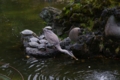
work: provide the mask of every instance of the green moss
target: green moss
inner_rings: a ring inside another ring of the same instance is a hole
[[[69,23],[76,22],[76,23],[80,23],[82,25],[80,26],[91,28],[91,31],[96,21],[96,19],[99,19],[103,10],[106,8],[113,7],[116,5],[117,6],[119,6],[120,2],[119,4],[120,1],[116,2],[118,0],[103,0],[105,1],[97,0],[80,0],[80,3],[69,4],[64,7],[62,11],[62,13],[59,17],[60,19],[59,21],[69,21]],[[67,27],[70,25],[66,26],[68,25],[65,26]],[[64,22],[60,22],[62,23]]]
[[[118,54],[120,50],[120,48],[118,46],[115,50],[115,53]]]

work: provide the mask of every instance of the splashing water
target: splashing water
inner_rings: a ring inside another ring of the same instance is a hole
[[[117,78],[115,74],[114,75],[115,71],[107,71],[103,72],[95,71],[93,72],[90,74],[85,76],[87,76],[85,80],[89,80],[87,79],[92,80],[117,80]]]

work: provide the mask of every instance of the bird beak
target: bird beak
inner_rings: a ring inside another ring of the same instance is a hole
[[[79,59],[74,56],[71,56],[76,60],[77,60]]]
[[[76,58],[73,54],[71,50],[70,52],[70,56],[74,58],[76,60],[78,60],[78,58]]]

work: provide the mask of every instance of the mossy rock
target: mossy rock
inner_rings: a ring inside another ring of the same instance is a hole
[[[103,0],[105,1],[98,0],[88,0],[90,1],[86,0],[80,0],[80,2],[74,3],[69,4],[64,7],[61,14],[59,16],[59,20],[57,20],[61,23],[60,24],[64,23],[64,21],[68,21],[67,22],[72,24],[70,25],[66,25],[64,26],[63,24],[63,27],[67,27],[72,28],[70,27],[78,23],[78,27],[79,26],[83,25],[84,23],[84,27],[89,28],[92,30],[92,29],[95,24],[96,27],[96,19],[98,23],[97,22],[97,26],[99,22],[98,20],[100,19],[102,11],[106,8],[109,8],[114,6],[116,5],[117,7],[120,3],[115,2],[118,0]],[[118,2],[120,2],[119,0]],[[81,25],[79,25],[80,23]]]

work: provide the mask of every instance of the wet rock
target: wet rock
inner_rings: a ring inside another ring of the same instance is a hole
[[[37,48],[42,51],[43,49],[45,51],[46,50],[46,46],[43,42],[42,44],[39,44]]]
[[[39,36],[40,41],[41,39],[45,39],[45,36],[43,34]]]
[[[66,38],[60,42],[61,47],[65,48],[63,47],[70,45],[71,41],[69,37]]]
[[[120,49],[119,51],[120,46],[119,39],[115,39],[107,37],[106,35],[106,31],[108,31],[109,33],[109,35],[111,35],[110,32],[115,35],[119,36],[119,31],[119,27],[115,29],[115,28],[110,30],[108,29],[109,28],[105,29],[106,26],[119,26],[120,20],[119,16],[120,14],[120,7],[110,8],[104,10],[104,7],[108,7],[111,2],[108,0],[104,1],[104,3],[100,3],[102,2],[98,1],[99,2],[91,0],[89,3],[82,0],[82,2],[77,4],[73,4],[69,5],[64,8],[63,8],[62,12],[58,11],[58,14],[55,9],[47,7],[48,8],[43,9],[43,13],[42,11],[40,15],[47,23],[51,22],[53,24],[51,24],[56,33],[60,35],[64,34],[66,31],[68,35],[68,33],[71,28],[71,26],[76,25],[80,27],[81,29],[81,33],[79,33],[79,37],[78,42],[76,42],[73,44],[69,38],[67,38],[63,39],[60,43],[61,47],[68,50],[72,50],[75,55],[79,55],[82,57],[84,56],[88,57],[102,55],[106,57],[119,57],[120,59]],[[46,47],[45,48],[44,46],[45,50],[43,50],[35,48],[35,49],[29,46],[29,47],[26,52],[27,52],[30,54],[40,54],[44,52],[45,52],[44,54],[48,53],[47,55],[49,55],[49,53],[47,52],[53,53],[51,52],[55,53],[54,46],[48,42],[48,43],[42,41],[38,43],[41,44],[43,43]],[[25,39],[30,39],[30,36],[24,36],[27,38],[23,38],[26,40],[22,43],[25,45],[28,45],[26,44],[28,40]],[[44,40],[45,39],[44,35],[40,35],[39,38],[40,40]],[[115,18],[108,23],[107,21],[109,21],[111,17],[111,15]],[[114,34],[114,30],[116,31],[117,29],[118,33]],[[47,18],[48,16],[48,20],[45,20]],[[114,25],[111,23],[115,23]],[[41,52],[41,53],[39,52],[40,50]],[[45,16],[47,17],[42,17]],[[36,52],[33,52],[34,51]]]
[[[80,44],[76,43],[72,45],[72,50],[74,50],[79,51],[83,49],[84,43]]]
[[[62,32],[64,28],[62,28],[62,24],[58,24],[60,23],[57,21],[59,17],[57,16],[60,15],[62,11],[56,8],[52,7],[46,7],[44,8],[43,9],[40,14],[40,16],[46,23],[47,21],[47,25],[52,26],[53,29],[56,34],[57,32],[57,35],[62,35],[63,33]]]
[[[26,47],[25,52],[26,50],[27,55],[33,56],[36,57],[51,57],[55,56],[58,52],[52,49],[48,49],[44,51],[40,50],[36,48]]]
[[[47,44],[49,42],[45,39],[41,39],[40,41],[39,39],[39,43],[42,44]]]
[[[21,34],[22,39],[22,43],[23,43],[25,49],[26,55],[30,56],[39,57],[52,57],[60,54],[60,52],[56,49],[55,48],[52,43],[51,45],[45,38],[43,34],[42,34],[37,38],[32,35],[33,34],[27,35]],[[23,31],[25,31],[24,29]]]
[[[33,37],[28,40],[31,42],[38,42],[40,40],[38,38],[34,37]]]
[[[54,45],[49,43],[48,44],[47,42],[46,47],[52,49],[50,48],[54,48]]]
[[[49,23],[52,22],[53,22],[53,20],[55,17],[56,16],[60,14],[61,12],[62,11],[58,9],[53,7],[47,7],[43,8],[43,9],[40,14],[40,17],[44,20]]]
[[[29,41],[28,46],[35,48],[38,48],[39,44],[40,43],[34,42],[30,42]]]

